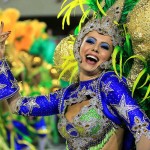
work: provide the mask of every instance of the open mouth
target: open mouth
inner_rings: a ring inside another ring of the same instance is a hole
[[[94,64],[96,64],[99,60],[96,56],[90,55],[86,55],[86,62],[93,65]]]

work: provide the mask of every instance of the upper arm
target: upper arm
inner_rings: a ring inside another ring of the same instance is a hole
[[[59,112],[59,106],[60,102],[59,91],[52,93],[47,96],[45,95],[43,95],[31,97],[30,96],[22,97],[19,95],[14,98],[15,99],[13,103],[13,108],[12,108],[14,112],[20,115],[31,116],[45,116],[49,115],[58,114]],[[10,108],[11,106],[11,100],[7,100],[10,101]]]
[[[36,96],[21,96],[19,92],[16,93],[16,94],[11,97],[12,98],[7,99],[10,109],[12,112],[20,115],[31,116],[43,116],[55,114],[58,114],[58,111],[59,99],[57,95],[57,93],[49,94],[48,96],[44,95]]]
[[[139,141],[142,135],[146,136],[146,138],[150,140],[150,121],[149,119],[141,108],[140,108],[135,99],[132,98],[131,93],[128,88],[125,82],[114,75],[112,75],[104,81],[102,81],[102,92],[104,92],[106,97],[109,104],[118,114],[122,119],[131,132],[134,136],[137,143]]]
[[[19,87],[16,80],[11,72],[6,60],[4,59],[0,61],[0,101],[3,100],[7,99],[10,107],[12,111],[18,113],[18,114],[36,116],[42,116],[55,114],[59,113],[58,108],[60,101],[61,98],[60,97],[62,93],[63,90],[58,91],[60,92],[55,92],[48,95],[49,96],[40,95],[42,96],[28,97],[21,97],[19,93]]]

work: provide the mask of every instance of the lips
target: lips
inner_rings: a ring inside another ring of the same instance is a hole
[[[90,55],[86,55],[86,59],[90,60],[91,61],[98,62],[99,60],[96,56]]]
[[[86,61],[87,63],[92,65],[96,64],[99,60],[98,57],[97,57],[93,55],[90,54],[86,55]]]

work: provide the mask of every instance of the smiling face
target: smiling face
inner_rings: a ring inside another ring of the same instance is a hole
[[[92,77],[98,77],[100,73],[103,70],[100,70],[100,66],[102,63],[107,61],[110,60],[113,49],[112,40],[110,36],[102,35],[100,34],[96,31],[91,31],[93,32],[89,32],[84,38],[80,48],[80,54],[82,62],[79,64],[80,70],[80,80],[86,80],[91,78],[92,80]]]

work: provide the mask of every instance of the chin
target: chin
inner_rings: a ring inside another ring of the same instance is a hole
[[[99,63],[93,65],[89,64],[84,61],[79,65],[79,66],[82,71],[83,69],[83,72],[87,72],[87,73],[91,74],[95,73],[94,74],[98,72],[98,74],[101,70],[99,66],[100,66]],[[84,62],[84,63],[83,64],[83,62]]]
[[[92,66],[94,67],[89,68],[89,66],[86,70],[86,68],[83,69],[86,74],[90,76],[91,75],[95,75],[93,76],[98,75],[101,73],[101,69],[98,67]]]

